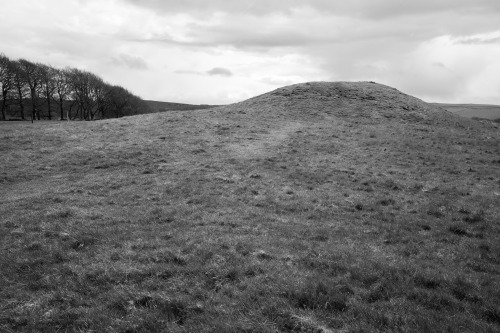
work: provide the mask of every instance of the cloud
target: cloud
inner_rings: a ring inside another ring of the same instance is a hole
[[[280,78],[278,77],[264,77],[260,79],[260,83],[261,82],[268,84],[272,86],[283,86],[290,85],[294,83],[294,80]]]
[[[203,75],[203,73],[198,71],[193,70],[189,70],[179,69],[180,70],[176,70],[172,73],[179,74],[197,75]]]
[[[437,68],[441,69],[445,69],[447,68],[446,65],[445,66],[442,62],[436,61],[438,62],[433,62],[431,65]]]
[[[233,75],[233,73],[228,69],[220,67],[214,67],[206,72],[208,75],[213,76],[222,76],[229,77]]]
[[[489,12],[500,12],[500,3],[496,0],[479,0],[475,1],[465,0],[427,0],[413,1],[387,0],[370,1],[362,0],[339,1],[323,0],[310,0],[306,2],[302,0],[278,0],[270,1],[264,0],[242,1],[216,0],[207,1],[203,0],[123,0],[126,2],[142,8],[147,8],[156,12],[171,13],[190,13],[194,15],[204,15],[216,13],[247,14],[259,16],[276,13],[290,14],[294,12],[306,9],[343,16],[360,17],[372,19],[377,19],[398,16],[410,16],[423,14],[431,12],[446,12],[455,11],[484,13]]]
[[[454,39],[453,43],[458,44],[468,44],[472,45],[489,44],[499,44],[500,46],[500,30],[485,34],[481,34],[470,36],[464,36],[458,37]]]
[[[161,43],[178,47],[208,48],[227,47],[256,52],[265,52],[284,48],[296,50],[302,48],[303,53],[309,52],[306,48],[325,45],[344,44],[348,47],[354,43],[371,42],[376,41],[385,45],[376,49],[381,52],[387,44],[406,46],[411,43],[414,47],[423,41],[442,35],[468,35],[498,29],[496,5],[487,8],[488,1],[478,2],[472,7],[466,2],[458,1],[456,6],[448,7],[427,2],[402,6],[391,0],[376,1],[376,9],[385,8],[378,17],[369,17],[370,10],[366,15],[362,14],[369,8],[374,7],[374,2],[357,0],[357,6],[333,5],[329,2],[315,1],[307,2],[308,6],[298,6],[304,2],[282,2],[283,8],[288,6],[289,10],[273,11],[274,5],[270,5],[269,11],[259,14],[253,11],[245,11],[241,4],[231,5],[223,1],[214,2],[212,6],[199,4],[198,9],[190,8],[198,1],[190,0],[183,9],[183,14],[174,14],[177,8],[174,4],[172,11],[164,14],[178,23],[168,29],[156,29],[154,33],[135,34],[134,41]],[[140,1],[141,8],[155,7],[160,12],[165,2]],[[205,16],[201,20],[192,13],[197,10],[206,10]],[[252,1],[260,7],[267,8],[261,1]]]
[[[113,57],[112,60],[113,63],[118,65],[125,66],[131,69],[141,70],[145,70],[149,68],[145,60],[141,57],[124,54],[122,53],[117,57]]]
[[[215,67],[211,69],[206,71],[190,70],[182,69],[176,70],[172,73],[179,74],[193,75],[202,76],[220,76],[229,77],[233,76],[233,73],[228,69],[220,67]]]

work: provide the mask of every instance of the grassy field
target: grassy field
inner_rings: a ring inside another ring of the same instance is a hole
[[[0,122],[0,332],[499,332],[500,324],[500,137],[497,125],[459,118],[389,88],[372,84],[322,84],[292,86],[233,105],[208,110],[160,113],[93,122]]]

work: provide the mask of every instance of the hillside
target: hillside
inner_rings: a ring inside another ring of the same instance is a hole
[[[436,103],[432,103],[435,105],[443,108],[451,112],[465,117],[472,118],[477,118],[495,120],[500,120],[500,105],[469,104],[452,104]]]
[[[0,309],[0,330],[21,332],[88,331],[138,332],[497,332],[500,327],[500,134],[498,125],[464,118],[386,86],[368,82],[315,82],[284,87],[239,103],[195,112],[167,112],[90,122],[60,122],[34,126],[29,122],[0,123]]]

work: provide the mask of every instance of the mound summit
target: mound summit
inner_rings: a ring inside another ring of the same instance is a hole
[[[261,115],[265,113],[292,119],[313,120],[327,120],[333,117],[365,124],[377,124],[395,121],[401,123],[463,128],[478,128],[478,123],[456,115],[442,108],[425,102],[415,97],[405,94],[394,88],[373,82],[309,82],[282,87],[275,90],[226,107],[225,109],[234,109]]]

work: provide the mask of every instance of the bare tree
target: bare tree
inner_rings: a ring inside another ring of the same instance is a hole
[[[106,92],[106,108],[103,112],[108,111],[113,113],[116,118],[123,117],[126,107],[130,105],[130,98],[131,94],[127,90],[122,87],[118,86],[109,86]],[[104,118],[106,115],[102,112],[101,117]]]
[[[78,108],[77,112],[81,113],[80,114],[80,119],[85,120],[90,120],[90,110],[92,109],[94,102],[92,98],[90,79],[92,74],[88,72],[82,71],[78,69],[71,69],[69,73],[70,80],[73,93],[73,97],[76,101],[77,106]]]
[[[8,95],[11,90],[14,84],[13,77],[13,69],[12,64],[9,58],[4,55],[5,54],[0,53],[0,75],[1,97],[2,101],[0,106],[1,110],[2,120],[6,121],[6,116],[5,112],[7,104]]]
[[[75,69],[71,69],[69,72],[69,76],[74,98],[78,107],[78,111],[80,112],[80,119],[89,120],[93,120],[100,111],[102,115],[102,111],[105,106],[105,95],[107,84],[99,77],[92,73]]]
[[[56,89],[56,74],[57,70],[51,66],[45,65],[39,65],[40,76],[41,82],[41,89],[46,100],[47,105],[48,119],[50,120],[52,119],[51,112],[51,102],[54,98],[54,96]]]
[[[56,98],[55,101],[57,105],[58,103],[60,114],[60,120],[64,120],[64,103],[67,102],[69,109],[67,113],[68,120],[70,120],[70,115],[72,107],[75,103],[74,99],[68,101],[68,99],[71,95],[72,92],[69,75],[70,69],[61,70],[56,68],[54,77],[55,89],[55,94]]]
[[[52,118],[52,104],[57,103],[61,121],[65,118],[64,112],[69,120],[77,117],[82,120],[92,120],[115,116],[120,117],[135,114],[150,112],[148,105],[138,97],[132,94],[124,88],[119,86],[112,86],[103,81],[100,77],[92,73],[74,68],[60,69],[22,59],[14,61],[9,60],[5,55],[0,54],[0,72],[2,119],[6,119],[6,107],[7,101],[18,104],[21,118],[25,119],[24,109],[27,98],[31,99],[31,118],[41,120],[41,108],[46,102],[48,119]],[[76,108],[76,113],[72,111]]]
[[[40,87],[42,83],[41,76],[41,68],[39,64],[36,64],[24,59],[20,59],[19,62],[25,82],[27,83],[29,87],[32,106],[32,120],[36,118],[37,120],[41,120],[39,106],[39,93]]]
[[[104,110],[106,106],[106,90],[109,85],[104,82],[101,78],[93,74],[92,75],[90,80],[92,96],[95,106],[91,111],[91,119],[93,120],[97,114],[100,114],[102,120],[102,116],[105,112]]]
[[[27,85],[23,71],[19,61],[11,62],[13,73],[14,86],[15,94],[14,92],[15,97],[13,97],[17,102],[19,107],[20,115],[22,120],[25,120],[24,107],[24,99],[28,97],[29,93],[29,86]]]

